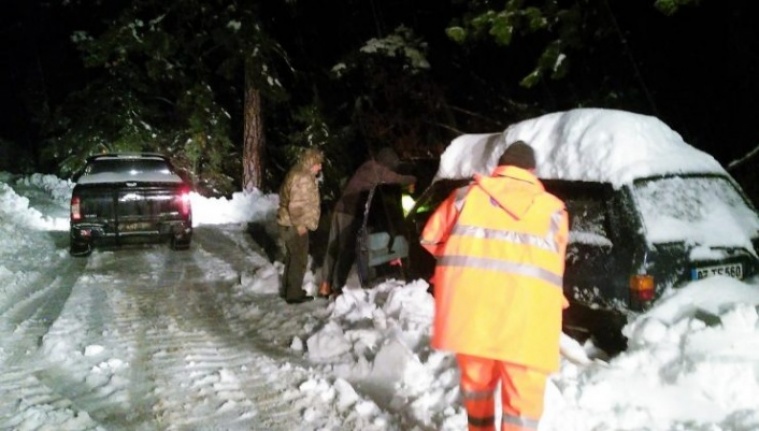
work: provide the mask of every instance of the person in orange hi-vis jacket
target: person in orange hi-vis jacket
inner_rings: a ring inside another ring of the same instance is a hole
[[[507,146],[491,176],[475,175],[470,184],[453,192],[432,215],[422,232],[421,243],[437,260],[434,278],[435,311],[431,347],[455,353],[460,372],[460,389],[468,417],[468,430],[495,430],[495,388],[501,383],[502,418],[499,429],[506,431],[536,430],[542,413],[545,385],[549,374],[558,370],[562,312],[568,305],[562,287],[568,230],[568,216],[563,202],[547,192],[535,174],[535,156],[533,148],[520,140]]]

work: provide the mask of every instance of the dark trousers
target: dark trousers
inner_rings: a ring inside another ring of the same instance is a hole
[[[330,283],[332,290],[336,292],[340,292],[345,284],[356,257],[356,245],[357,237],[360,226],[360,219],[348,214],[339,212],[335,212],[332,216],[327,250],[322,268],[322,280]]]
[[[308,232],[302,235],[298,234],[297,228],[286,226],[280,226],[280,234],[285,247],[284,265],[283,288],[285,299],[290,300],[294,300],[304,297],[305,293],[302,289],[302,285],[308,263],[309,241],[309,237]]]

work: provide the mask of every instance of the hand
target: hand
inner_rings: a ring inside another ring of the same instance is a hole
[[[297,229],[298,234],[301,236],[307,233],[307,228],[304,226],[298,226]]]

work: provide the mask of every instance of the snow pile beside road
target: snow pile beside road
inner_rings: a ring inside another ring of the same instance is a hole
[[[206,198],[196,193],[191,194],[193,213],[193,225],[257,222],[261,222],[274,219],[279,201],[279,196],[275,194],[264,194],[257,189],[250,192],[240,192],[234,193],[231,199],[221,198]]]
[[[47,175],[36,173],[34,174],[20,178],[17,182],[17,184],[29,187],[37,187],[42,190],[47,191],[52,197],[54,201],[66,206],[68,206],[70,201],[73,188],[75,184],[69,180],[63,180],[54,175]]]
[[[5,183],[0,183],[0,224],[4,234],[14,236],[20,240],[23,230],[30,229],[42,230],[52,227],[51,219],[45,216],[37,210],[29,207],[29,198],[19,196],[10,186]]]

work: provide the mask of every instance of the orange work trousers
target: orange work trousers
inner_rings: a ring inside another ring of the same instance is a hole
[[[546,373],[527,367],[497,360],[459,354],[457,358],[460,371],[460,383],[463,400],[468,416],[468,431],[494,431],[498,429],[505,431],[537,430],[540,417],[543,412],[544,394],[547,377]],[[501,382],[502,419],[499,428],[495,423],[495,390],[499,381]]]

